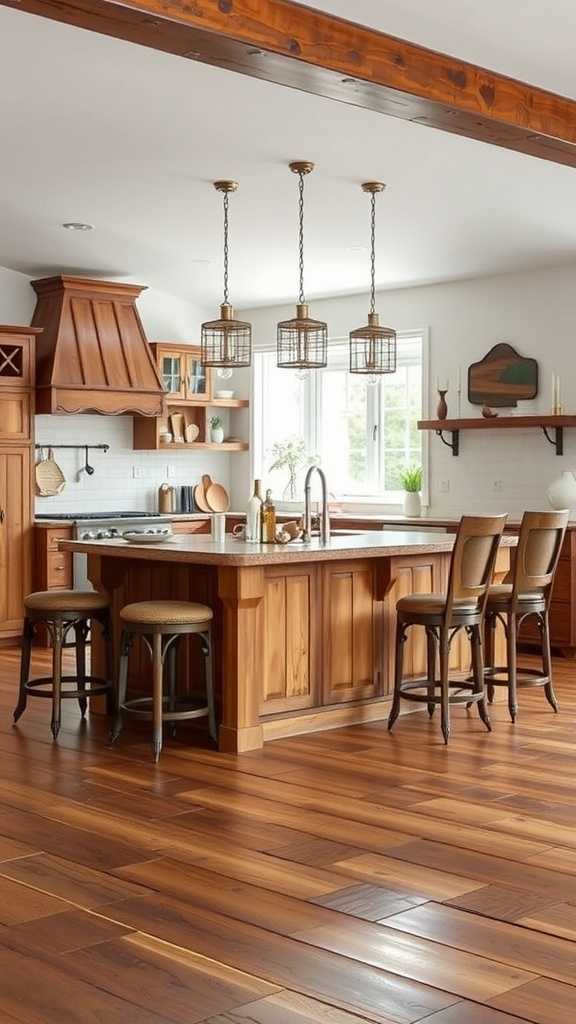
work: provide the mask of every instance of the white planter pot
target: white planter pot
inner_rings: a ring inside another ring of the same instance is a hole
[[[547,491],[547,497],[552,508],[559,510],[565,509],[576,510],[576,479],[573,472],[569,471],[564,471],[549,487]]]
[[[224,431],[222,427],[215,428],[211,428],[211,442],[219,444],[224,441]]]
[[[420,493],[416,492],[404,492],[403,511],[405,516],[410,517],[417,517],[421,516],[421,502]]]

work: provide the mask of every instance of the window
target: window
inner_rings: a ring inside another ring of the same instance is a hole
[[[407,466],[425,463],[422,433],[417,430],[416,421],[426,413],[423,407],[426,338],[424,331],[398,335],[398,367],[395,374],[379,376],[373,385],[365,377],[348,373],[348,343],[330,342],[327,369],[304,374],[277,368],[275,351],[255,353],[254,424],[255,475],[261,477],[265,487],[271,487],[278,500],[301,499],[304,473],[312,461],[317,461],[326,472],[330,491],[340,500],[361,503],[398,503],[401,499],[400,472]]]

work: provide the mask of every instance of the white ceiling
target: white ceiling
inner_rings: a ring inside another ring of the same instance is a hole
[[[0,7],[0,123],[3,129],[0,168],[0,264],[38,276],[63,270],[122,277],[167,290],[206,306],[220,300],[221,201],[209,184],[215,177],[236,177],[242,186],[232,201],[232,298],[239,307],[292,299],[296,285],[296,181],[285,166],[293,158],[315,159],[319,168],[307,183],[307,290],[311,297],[366,289],[368,253],[354,249],[367,243],[368,205],[358,183],[376,177],[390,184],[379,206],[378,284],[387,287],[576,261],[576,171],[208,67]],[[541,25],[519,11],[538,13],[534,2],[486,3],[476,14],[470,0],[447,0],[426,17],[429,0],[356,0],[355,17],[420,41],[561,89],[559,78],[576,74],[573,63],[554,59],[574,37],[569,24],[576,16],[562,0],[547,5],[546,69],[535,43]],[[59,225],[72,220],[92,222],[97,230],[86,234],[64,232]],[[345,0],[318,4],[344,14]],[[550,39],[550,25],[558,27],[556,40]],[[552,18],[551,6],[559,8],[560,18]]]

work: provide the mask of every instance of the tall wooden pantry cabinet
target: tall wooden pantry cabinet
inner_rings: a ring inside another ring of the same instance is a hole
[[[22,627],[24,598],[31,589],[32,530],[33,516],[32,483],[34,441],[35,336],[39,331],[29,327],[0,326],[0,642],[19,636]]]

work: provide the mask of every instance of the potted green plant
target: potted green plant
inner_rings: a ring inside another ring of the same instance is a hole
[[[276,442],[270,451],[274,461],[269,468],[269,472],[276,470],[287,470],[289,478],[282,497],[293,502],[298,499],[297,486],[297,476],[300,468],[314,464],[317,460],[314,456],[310,456],[306,451],[305,441],[301,438],[293,437],[281,442]]]
[[[210,418],[211,436],[211,442],[221,444],[224,439],[224,431],[222,423],[222,419],[218,416],[213,416]]]
[[[420,495],[422,484],[422,466],[414,466],[407,468],[401,472],[400,477],[404,492],[404,498],[403,507],[404,515],[411,517],[417,517],[421,515],[421,500]]]

